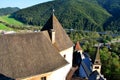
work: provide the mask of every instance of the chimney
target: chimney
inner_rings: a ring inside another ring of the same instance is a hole
[[[55,33],[54,29],[51,29],[50,31],[50,35],[52,44],[56,43],[55,42]]]

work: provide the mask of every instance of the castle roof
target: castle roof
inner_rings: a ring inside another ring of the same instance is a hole
[[[0,48],[0,73],[1,73],[9,77],[16,78],[21,78],[25,77],[32,76],[49,72],[53,71],[62,67],[69,63],[62,57],[61,56],[54,46],[53,48],[53,46],[49,39],[47,39],[47,33],[45,32],[40,32],[38,33],[33,33],[17,34],[13,34],[1,35],[0,38],[0,43],[1,41]]]
[[[73,44],[69,37],[68,36],[60,23],[54,14],[53,13],[47,22],[41,30],[42,31],[48,31],[49,35],[49,39],[50,37],[50,31],[53,30],[55,31],[55,43],[53,45],[60,51],[70,48],[72,45],[73,47]]]
[[[77,51],[82,50],[82,49],[79,42],[78,40],[75,46],[75,50]]]

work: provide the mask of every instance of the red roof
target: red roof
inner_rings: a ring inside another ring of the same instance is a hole
[[[83,49],[81,47],[78,40],[75,46],[75,49],[76,51],[81,50]]]

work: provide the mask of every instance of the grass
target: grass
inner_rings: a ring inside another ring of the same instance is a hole
[[[10,15],[6,15],[8,16],[0,16],[0,21],[7,23],[8,25],[12,25],[17,28],[20,29],[24,29],[22,28],[26,29],[30,28],[26,26],[30,26],[29,25],[26,25],[22,23],[21,22],[14,19],[15,18],[10,18]],[[3,24],[5,23],[0,23],[0,30],[18,30],[16,29],[12,28],[14,29],[10,28],[12,26],[7,26]],[[35,27],[31,26],[30,25],[31,28],[31,29],[35,28]],[[37,26],[36,29],[37,28],[38,28]]]
[[[10,28],[1,23],[0,24],[0,30],[14,30]]]
[[[12,25],[18,26],[22,26],[24,24],[18,21],[13,18],[10,18],[10,15],[6,15],[8,16],[0,16],[0,20]]]

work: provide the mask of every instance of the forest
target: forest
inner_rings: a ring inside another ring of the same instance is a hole
[[[19,10],[21,10],[17,7],[7,7],[5,8],[0,8],[0,16],[2,16],[6,15],[11,14]]]
[[[120,13],[119,15],[120,9],[120,1],[118,0],[54,0],[52,1],[40,4],[23,9],[20,10],[12,14],[11,17],[12,17],[26,24],[35,25],[43,26],[48,19],[49,17],[52,13],[52,9],[56,10],[54,12],[60,22],[63,26],[65,28],[69,29],[71,28],[81,30],[98,31],[105,31],[110,30],[114,31],[115,30],[120,31]]]
[[[66,30],[66,31],[69,35],[72,41],[75,43],[78,41],[80,41],[81,46],[85,52],[89,53],[89,54],[93,59],[96,52],[96,48],[95,45],[98,44],[102,43],[102,45],[100,48],[100,53],[102,65],[102,72],[108,80],[120,80],[120,42],[113,42],[115,41],[119,41],[120,39],[120,13],[119,15],[120,9],[120,0],[54,0],[49,2],[40,4],[23,9],[16,11],[10,15],[9,14],[9,18],[14,19],[15,19],[24,23],[25,25],[21,27],[15,25],[11,25],[10,23],[2,21],[2,19],[7,18],[5,17],[0,17],[1,21],[0,24],[0,26],[6,27],[5,26],[12,28],[24,30],[26,29],[28,30],[32,29],[32,30],[36,29],[40,29],[46,22],[50,16],[52,14],[53,14],[52,10],[54,9],[55,11],[54,13],[60,22],[64,28],[65,29],[69,29],[68,31]],[[0,15],[5,15],[9,13],[8,10],[6,11],[2,9],[2,11],[0,8]],[[25,27],[28,25],[32,25],[32,27]],[[37,26],[37,28],[33,28],[33,26]],[[13,19],[12,22],[14,22]]]
[[[120,73],[120,36],[113,36],[114,33],[110,31],[105,33],[106,34],[101,34],[101,33],[94,31],[96,32],[80,31],[71,31],[68,33],[70,37],[73,41],[74,42],[79,41],[83,50],[83,51],[88,53],[92,59],[93,61],[96,53],[96,51],[97,49],[95,45],[97,45],[101,43],[102,45],[100,47],[100,52],[99,52],[101,60],[102,66],[101,73],[105,75],[104,76],[108,79],[106,80],[120,80],[120,75],[119,77]],[[119,34],[118,32],[115,34]]]

